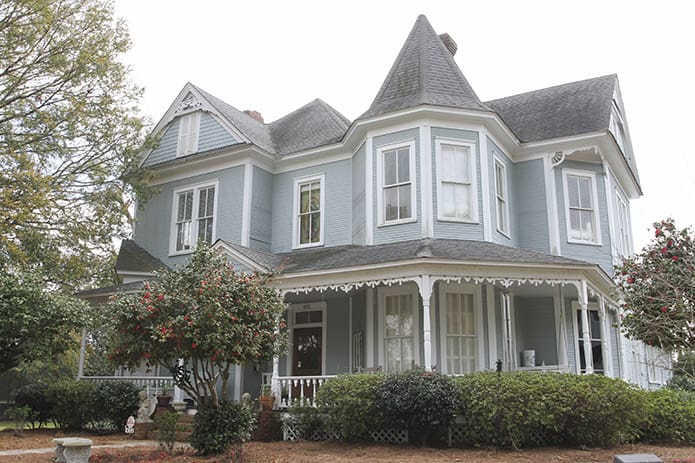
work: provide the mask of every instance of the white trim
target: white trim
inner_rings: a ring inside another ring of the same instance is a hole
[[[446,343],[447,333],[446,299],[445,294],[450,293],[473,295],[473,303],[476,345],[476,350],[474,371],[479,371],[484,369],[485,362],[484,357],[484,331],[482,311],[482,289],[480,285],[462,284],[456,284],[440,282],[439,287],[439,302],[440,330],[439,329],[441,357],[439,370],[443,374],[449,374],[448,369],[448,356]]]
[[[234,400],[240,401],[242,393],[241,391],[242,387],[242,372],[243,370],[241,365],[235,365],[234,368],[235,375],[234,380]]]
[[[416,366],[420,366],[420,342],[419,303],[419,294],[417,284],[411,284],[409,285],[403,285],[377,288],[378,301],[379,329],[378,349],[379,353],[379,361],[382,366],[382,371],[389,372],[387,363],[386,365],[385,346],[385,299],[387,296],[404,295],[411,295],[412,304],[413,322],[414,362]]]
[[[411,140],[380,146],[377,147],[377,226],[380,227],[416,222],[418,217],[417,202],[417,174],[415,158],[416,157],[415,140]],[[406,147],[409,149],[409,182],[411,186],[411,216],[406,218],[397,219],[397,220],[386,221],[384,217],[384,169],[383,164],[384,152],[396,150]]]
[[[196,111],[180,115],[179,118],[176,153],[175,158],[186,156],[197,152],[198,148],[200,131],[200,111]]]
[[[437,198],[437,220],[441,221],[479,224],[480,220],[478,200],[477,168],[475,143],[458,139],[452,139],[435,137],[436,155],[436,166],[437,178],[436,182]],[[469,149],[470,162],[469,166],[471,177],[470,192],[473,197],[471,203],[471,218],[455,218],[443,216],[442,211],[442,191],[441,187],[442,181],[442,164],[441,157],[442,145],[448,145],[465,147]]]
[[[564,299],[562,287],[559,286],[554,288],[553,300],[556,335],[557,361],[559,366],[562,371],[568,370],[568,357],[566,333],[566,323],[564,313]]]
[[[354,363],[353,356],[353,297],[351,294],[348,298],[348,317],[349,315],[348,324],[348,350],[349,370],[350,374],[354,372],[352,367]]]
[[[492,240],[492,218],[490,198],[490,184],[489,161],[489,154],[486,131],[479,131],[480,155],[481,187],[483,218],[483,232],[484,240],[491,242]],[[477,190],[476,192],[476,203],[477,201]]]
[[[549,245],[550,255],[562,256],[559,229],[559,218],[556,183],[555,178],[555,172],[552,160],[552,154],[548,153],[543,156],[543,161],[545,180],[545,190],[546,204],[549,238]]]
[[[517,343],[517,332],[515,300],[514,293],[510,290],[508,295],[509,305],[510,326],[511,338],[511,357],[510,361],[511,367],[514,370],[518,369],[519,359]]]
[[[592,171],[588,171],[564,168],[562,169],[563,183],[563,190],[565,209],[566,238],[568,243],[577,244],[584,244],[602,246],[601,227],[600,220],[598,195],[596,173]],[[567,177],[570,176],[589,178],[591,183],[591,187],[593,214],[595,229],[595,236],[593,240],[583,240],[571,238],[570,208],[568,190],[568,181]]]
[[[212,247],[214,249],[218,249],[221,251],[226,253],[228,257],[232,259],[254,271],[261,272],[268,272],[270,269],[245,255],[233,248],[227,243],[221,240],[217,240]]]
[[[422,238],[434,237],[433,197],[432,192],[432,139],[430,126],[421,126],[419,130],[420,142],[420,166],[421,202]]]
[[[293,352],[294,348],[293,344],[294,328],[303,328],[322,327],[322,351],[321,355],[322,361],[321,370],[321,375],[326,375],[326,356],[327,352],[326,348],[327,342],[327,305],[325,301],[317,301],[319,302],[301,303],[293,303],[289,305],[288,312],[288,322],[291,347],[287,352],[287,376],[293,376]],[[322,311],[322,323],[315,323],[303,324],[298,327],[295,324],[295,313],[304,311]]]
[[[366,288],[366,323],[365,321],[366,329],[366,354],[365,363],[367,368],[374,368],[374,334],[375,330],[374,323],[374,288]]]
[[[511,238],[511,228],[509,208],[509,203],[510,199],[509,194],[508,184],[507,165],[497,153],[493,151],[493,158],[495,194],[495,206],[496,230],[508,238]],[[502,175],[502,191],[504,207],[503,214],[504,215],[503,220],[506,225],[506,229],[500,228],[500,219],[498,211],[497,203],[499,199],[497,193],[498,178],[497,173],[497,169],[498,165],[501,169]]]
[[[489,368],[491,369],[495,368],[497,359],[497,347],[496,324],[495,297],[494,286],[488,283],[486,286],[487,318],[488,346],[489,352]]]
[[[254,167],[252,163],[248,162],[244,165],[244,184],[242,196],[242,218],[240,244],[243,246],[249,247],[250,242],[251,212],[252,207],[253,175],[253,171]]]
[[[180,187],[174,189],[172,193],[172,212],[170,220],[169,256],[190,254],[195,250],[198,239],[198,231],[197,222],[199,215],[199,198],[200,190],[214,186],[214,192],[213,220],[211,244],[216,242],[216,228],[218,220],[218,211],[219,183],[217,179],[212,180]],[[193,198],[191,222],[191,244],[190,249],[178,251],[176,249],[176,223],[178,204],[178,195],[187,191],[193,191]]]
[[[374,220],[373,215],[374,195],[373,160],[374,162],[373,143],[373,137],[367,137],[365,144],[365,224],[365,239],[366,245],[373,245],[373,236]]]
[[[325,174],[321,174],[295,178],[293,184],[293,207],[292,230],[292,237],[293,249],[315,247],[324,245],[326,204],[325,203]],[[299,228],[300,224],[298,219],[299,215],[299,206],[300,196],[299,191],[302,185],[314,183],[317,181],[319,182],[320,194],[320,207],[319,211],[320,223],[320,238],[318,242],[301,244],[299,240]]]

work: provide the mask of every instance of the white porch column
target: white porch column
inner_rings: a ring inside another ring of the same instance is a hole
[[[281,391],[281,387],[279,379],[279,356],[276,354],[274,354],[272,360],[272,366],[271,389],[272,393],[277,399],[282,397]],[[280,326],[279,322],[276,322],[275,333],[278,337],[280,333]],[[279,406],[280,399],[275,400],[273,407],[276,408]]]
[[[432,351],[431,330],[430,303],[432,291],[432,281],[430,275],[422,275],[419,283],[420,296],[422,297],[423,305],[423,334],[424,360],[424,367],[426,371],[431,371],[432,367]]]
[[[605,299],[603,295],[599,295],[599,310],[600,320],[601,340],[604,374],[609,377],[614,377],[612,361],[612,353],[609,323]]]
[[[583,337],[584,357],[586,368],[586,374],[591,374],[594,372],[593,368],[592,349],[589,320],[588,315],[588,293],[586,280],[580,280],[579,285],[579,301],[581,312],[581,321]]]
[[[174,382],[173,393],[173,402],[182,402],[183,400],[183,392]],[[182,367],[184,364],[184,360],[180,357],[177,362],[178,367]]]
[[[374,320],[374,295],[375,289],[370,287],[366,291],[366,346],[366,357],[365,362],[367,368],[374,368],[375,364],[374,359],[375,355],[374,348],[374,335],[375,331]]]
[[[506,371],[513,371],[514,359],[512,349],[512,340],[511,317],[511,301],[509,289],[506,287],[502,289],[502,306],[504,321],[504,352]]]
[[[564,300],[564,293],[561,287],[556,286],[554,293],[554,306],[556,322],[557,342],[558,362],[560,369],[564,371],[568,369],[568,357],[566,331],[565,307]]]

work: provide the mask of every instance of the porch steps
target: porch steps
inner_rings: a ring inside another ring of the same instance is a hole
[[[178,442],[188,442],[193,429],[194,417],[193,415],[179,414],[178,425],[183,430],[177,431],[175,439]],[[147,423],[150,424],[147,431],[147,440],[157,440],[156,425],[155,423]]]

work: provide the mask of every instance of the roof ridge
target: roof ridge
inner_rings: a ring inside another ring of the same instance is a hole
[[[557,89],[575,84],[583,83],[592,81],[596,81],[608,78],[613,78],[617,79],[618,75],[615,73],[605,75],[587,78],[555,85],[548,86],[533,90],[526,91],[506,96],[485,101],[484,103],[486,104],[491,102],[495,102],[506,99],[535,93],[546,90],[550,90]]]

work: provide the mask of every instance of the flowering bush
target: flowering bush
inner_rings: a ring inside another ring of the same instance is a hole
[[[677,229],[671,218],[654,224],[654,239],[638,254],[624,260],[622,264],[616,267],[615,277],[617,286],[622,291],[624,316],[622,325],[628,336],[641,340],[648,344],[670,351],[679,350],[691,350],[695,348],[695,236],[691,228]]]
[[[114,364],[134,368],[142,364],[163,366],[172,370],[176,384],[202,405],[210,401],[213,405],[226,398],[228,382],[232,365],[263,362],[284,351],[284,336],[276,328],[285,326],[281,318],[284,307],[281,297],[268,284],[270,276],[237,272],[224,256],[201,243],[187,264],[158,274],[156,279],[145,283],[138,293],[122,295],[110,301],[108,308],[114,319],[109,358]],[[184,366],[175,365],[179,358],[184,360]],[[216,389],[219,381],[222,388]]]

